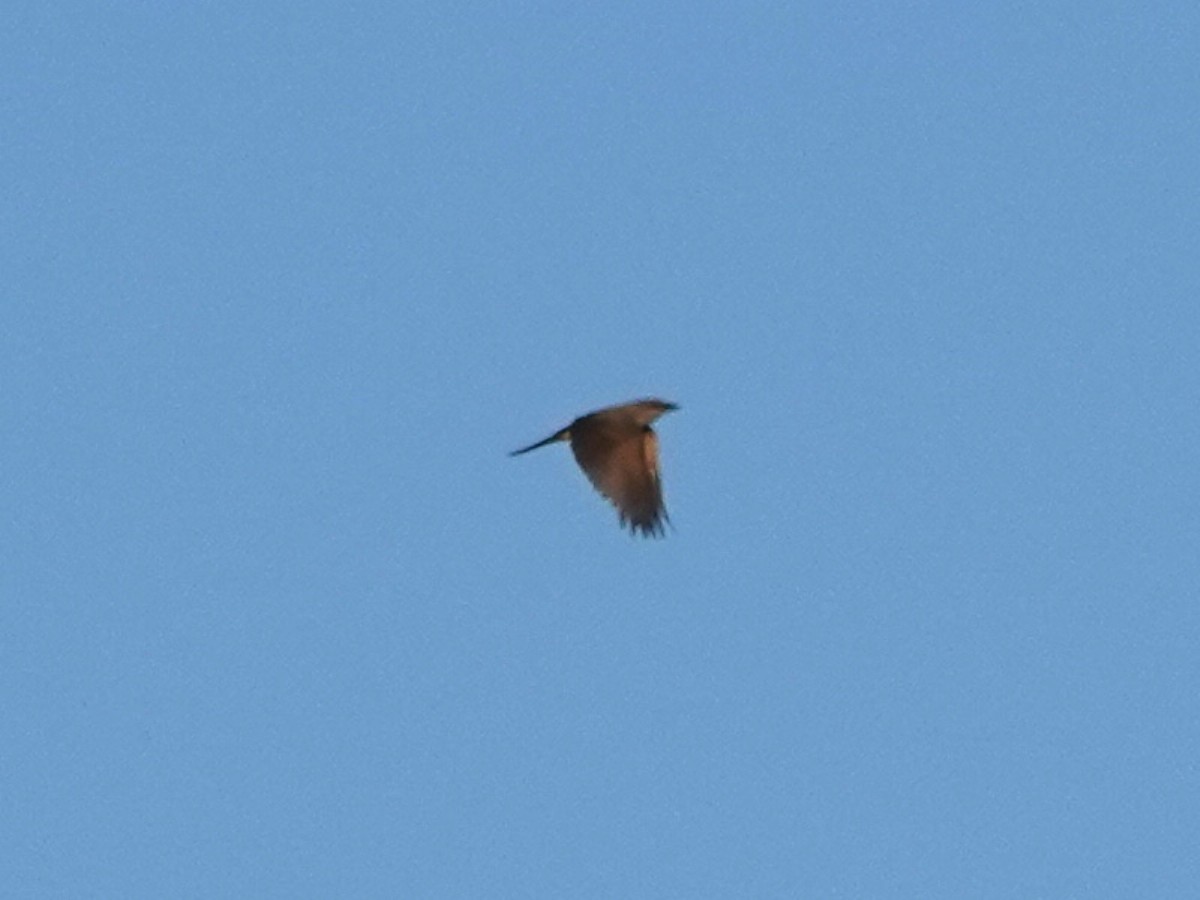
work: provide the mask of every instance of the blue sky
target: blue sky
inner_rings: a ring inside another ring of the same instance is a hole
[[[4,896],[555,897],[1191,897],[1200,878],[1200,611],[1198,427],[1200,320],[1200,12],[1194,4],[664,4],[16,4],[0,39],[3,428],[0,535],[0,839]],[[597,407],[649,394],[681,404],[659,427],[671,534],[661,542],[631,539],[559,445],[513,460],[505,455]]]

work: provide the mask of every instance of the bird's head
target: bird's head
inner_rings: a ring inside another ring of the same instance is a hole
[[[647,398],[632,404],[640,424],[649,425],[665,413],[677,410],[679,408],[676,404],[656,398]]]

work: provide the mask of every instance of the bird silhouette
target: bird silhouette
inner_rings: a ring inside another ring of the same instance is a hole
[[[663,501],[658,462],[658,438],[650,426],[659,416],[679,408],[674,404],[653,397],[590,412],[576,419],[567,426],[541,441],[512,452],[510,456],[520,455],[555,442],[569,441],[576,461],[594,487],[616,507],[622,527],[627,525],[633,534],[658,537],[664,533],[664,522],[669,522]]]

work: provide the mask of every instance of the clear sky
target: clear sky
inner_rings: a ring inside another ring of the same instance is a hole
[[[0,42],[0,316],[0,854],[4,897],[1195,897],[1200,877],[1200,9],[1196,3],[1045,2],[1001,4],[11,3]],[[632,539],[560,446],[507,458],[587,410],[647,395],[681,404],[658,424],[671,532],[661,541]]]

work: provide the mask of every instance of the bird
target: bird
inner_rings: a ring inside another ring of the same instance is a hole
[[[659,537],[664,534],[664,522],[670,522],[663,501],[658,462],[658,440],[650,425],[663,414],[679,409],[676,404],[655,398],[646,398],[589,412],[543,440],[512,452],[509,456],[517,456],[556,442],[569,441],[575,459],[596,490],[608,499],[617,509],[621,526],[628,527],[633,535]]]

